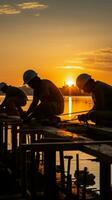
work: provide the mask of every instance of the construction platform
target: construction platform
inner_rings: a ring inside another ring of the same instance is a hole
[[[9,134],[11,138],[11,144],[10,153],[11,151],[12,168],[11,168],[15,177],[19,183],[20,189],[21,197],[27,198],[28,194],[31,199],[35,199],[36,195],[37,195],[36,190],[37,186],[36,185],[35,175],[38,170],[40,158],[40,152],[43,156],[44,170],[44,180],[43,175],[41,180],[45,181],[45,186],[43,183],[43,190],[41,191],[45,199],[60,199],[57,196],[56,170],[56,152],[58,151],[60,156],[61,176],[61,185],[64,191],[69,191],[64,193],[71,199],[70,194],[70,190],[71,178],[70,173],[67,180],[70,184],[65,184],[64,166],[64,160],[63,151],[78,151],[84,152],[97,158],[97,159],[100,164],[100,171],[99,175],[100,181],[100,199],[103,200],[107,199],[111,200],[111,171],[112,155],[112,151],[111,128],[90,126],[85,125],[81,124],[76,124],[72,122],[72,124],[68,123],[61,123],[56,126],[58,127],[44,125],[37,122],[29,124],[23,124],[21,120],[9,119],[0,119],[0,155],[2,160],[7,162],[9,155],[8,142]],[[81,199],[79,192],[79,184],[77,179],[77,195],[73,198]],[[83,190],[83,195],[82,200],[86,199],[86,185]],[[78,169],[78,160],[76,164]],[[17,174],[19,170],[19,175]]]

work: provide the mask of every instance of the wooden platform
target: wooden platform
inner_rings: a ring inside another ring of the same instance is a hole
[[[63,129],[67,130],[71,132],[77,133],[78,134],[87,136],[89,138],[97,139],[99,138],[100,140],[103,139],[101,140],[106,139],[104,140],[108,139],[112,139],[112,127],[105,127],[97,126],[93,124],[88,124],[68,122],[69,123],[62,123],[62,125]]]
[[[112,133],[110,128],[95,127],[91,124],[90,126],[78,124],[61,124],[60,129],[52,126],[44,126],[38,123],[26,125],[19,121],[9,120],[0,120],[0,142],[1,146],[4,146],[4,135],[7,140],[8,128],[9,126],[11,131],[12,137],[12,150],[14,161],[14,170],[17,166],[16,162],[17,158],[17,149],[19,148],[20,152],[22,176],[21,175],[23,193],[25,192],[26,188],[25,184],[26,174],[25,168],[26,164],[26,153],[30,151],[32,154],[31,160],[32,164],[32,172],[34,168],[34,162],[35,152],[44,152],[44,165],[47,184],[47,189],[46,187],[45,193],[48,197],[53,199],[56,192],[56,179],[55,175],[56,171],[55,172],[56,160],[56,151],[62,151],[79,150],[94,156],[99,159],[100,165],[100,180],[101,200],[109,199],[109,196],[111,188],[111,182],[110,178],[111,174],[112,152],[112,146],[111,133]],[[25,135],[30,135],[31,141],[28,143],[23,139]],[[37,138],[36,144],[33,136],[42,134],[44,138]],[[72,127],[72,131],[67,131],[67,126]],[[17,133],[19,137],[19,146],[17,146]],[[80,129],[78,133],[78,131],[78,125]],[[33,187],[33,181],[32,184]],[[16,174],[16,169],[15,172]]]
[[[111,128],[109,127],[102,127],[90,126],[89,129],[90,133],[96,136],[96,137],[99,136],[99,138],[102,138],[106,140],[107,139],[112,139],[112,126]]]

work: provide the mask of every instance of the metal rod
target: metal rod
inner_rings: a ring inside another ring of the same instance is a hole
[[[84,167],[83,181],[82,195],[82,200],[86,200],[86,193],[87,179],[87,167]]]
[[[76,167],[77,179],[77,183],[76,181],[77,185],[77,199],[79,200],[79,190],[80,186],[79,179],[79,154],[76,154]]]
[[[72,114],[76,114],[86,112],[90,111],[88,110],[84,110],[86,111],[80,111],[69,113],[65,113],[58,115],[61,116]]]

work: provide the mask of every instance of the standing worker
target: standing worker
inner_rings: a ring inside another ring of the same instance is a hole
[[[33,99],[31,104],[26,114],[27,118],[31,119],[33,117],[37,119],[43,119],[48,118],[52,116],[58,115],[63,113],[64,109],[64,99],[60,91],[56,86],[54,83],[49,80],[45,79],[40,79],[40,78],[34,70],[28,69],[30,70],[25,71],[24,75],[23,76],[24,84],[26,84],[33,89]]]
[[[27,102],[27,97],[25,93],[20,89],[18,87],[10,86],[9,84],[9,87],[6,83],[2,82],[0,84],[0,91],[2,91],[5,95],[5,97],[1,105],[0,106],[0,115],[3,116],[7,116],[7,115],[11,117],[19,117],[19,118],[23,116],[24,110],[23,112],[22,106],[25,106]]]
[[[85,121],[90,120],[94,122],[98,125],[110,125],[108,126],[112,125],[112,86],[109,85],[105,83],[100,81],[96,81],[88,74],[81,74],[77,77],[76,82],[77,87],[87,93],[92,95],[93,104],[94,104],[92,109],[86,114],[79,115],[78,117],[80,121]]]

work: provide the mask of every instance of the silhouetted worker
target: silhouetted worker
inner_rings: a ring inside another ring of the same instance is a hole
[[[32,88],[33,90],[33,99],[31,104],[26,114],[27,114],[27,118],[31,119],[33,117],[37,119],[41,119],[46,118],[52,116],[58,115],[62,113],[63,113],[64,107],[64,99],[60,91],[56,86],[56,85],[49,80],[45,79],[40,79],[40,78],[34,70],[26,70],[23,76],[24,84],[26,84]]]
[[[2,82],[0,84],[0,89],[5,95],[5,97],[1,105],[0,106],[0,115],[6,116],[7,115],[11,117],[22,117],[24,112],[22,108],[22,106],[25,106],[27,102],[27,97],[25,93],[20,89],[18,87],[10,86],[9,84],[9,87],[6,83]]]
[[[90,120],[94,122],[99,125],[110,125],[108,126],[112,125],[112,86],[109,85],[105,83],[100,81],[95,81],[94,78],[93,80],[89,74],[81,74],[77,77],[76,82],[76,86],[77,84],[78,88],[83,90],[83,91],[88,93],[92,95],[93,102],[94,104],[92,109],[86,114],[79,115],[78,117],[80,121],[85,121]]]

